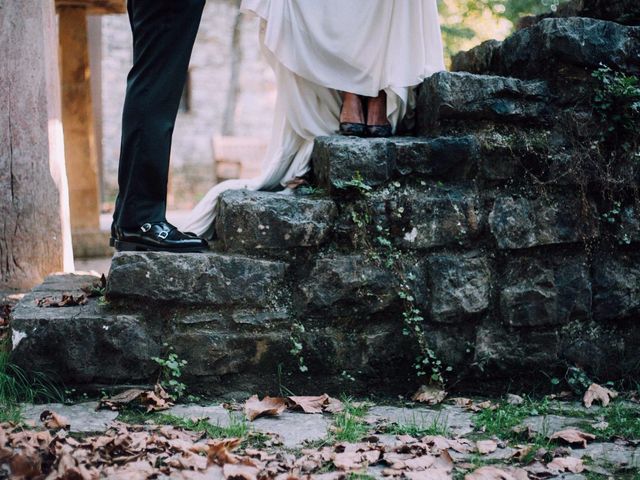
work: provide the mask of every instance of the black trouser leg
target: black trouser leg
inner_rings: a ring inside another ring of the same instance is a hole
[[[121,149],[118,178],[119,190],[114,217],[115,224],[123,228],[135,228],[145,223],[165,221],[167,189],[171,140],[180,100],[185,83],[192,50],[206,0],[128,0],[128,10],[133,36],[133,66],[129,74],[123,116]]]

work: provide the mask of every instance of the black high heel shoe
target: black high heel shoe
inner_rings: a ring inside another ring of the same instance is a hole
[[[391,125],[387,124],[388,125],[366,125],[366,136],[373,138],[384,138],[392,136],[392,129]]]
[[[340,122],[339,127],[339,134],[346,136],[353,136],[362,137],[366,136],[366,123]],[[344,107],[344,102],[340,111],[340,117],[342,116],[342,112]],[[363,107],[363,115],[367,115],[364,112],[364,104]]]

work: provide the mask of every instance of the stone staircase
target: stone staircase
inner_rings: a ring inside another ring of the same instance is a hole
[[[406,393],[418,385],[413,366],[418,352],[414,336],[403,334],[403,283],[407,283],[423,316],[425,339],[443,365],[453,368],[447,377],[466,387],[547,384],[550,375],[562,375],[568,366],[578,366],[597,379],[638,378],[640,294],[640,213],[629,192],[640,178],[640,163],[627,158],[616,158],[623,191],[613,223],[609,198],[603,198],[600,172],[583,169],[576,174],[575,158],[590,148],[597,128],[586,92],[593,92],[590,72],[602,62],[634,75],[639,72],[638,27],[593,18],[546,18],[500,43],[491,41],[454,58],[454,72],[441,72],[424,81],[419,92],[414,135],[386,139],[318,138],[313,153],[313,186],[295,195],[242,191],[228,192],[220,198],[214,250],[208,254],[117,253],[113,259],[104,303],[92,298],[84,305],[54,309],[36,307],[37,298],[76,292],[93,279],[83,276],[53,276],[23,299],[13,313],[14,360],[28,371],[48,372],[66,384],[86,388],[154,381],[158,368],[150,357],[165,355],[169,347],[188,362],[185,380],[197,391],[216,396],[273,391],[282,385],[296,392]],[[395,269],[384,263],[378,255],[385,250],[399,253]],[[293,339],[303,345],[292,352]]]

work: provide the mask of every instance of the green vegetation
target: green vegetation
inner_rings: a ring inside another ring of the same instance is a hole
[[[389,227],[384,220],[379,221],[372,207],[371,187],[364,182],[360,172],[356,172],[351,180],[340,183],[337,187],[344,190],[345,195],[355,195],[360,199],[349,213],[355,229],[354,239],[370,261],[391,272],[396,278],[397,295],[402,303],[403,335],[412,337],[416,344],[417,352],[413,367],[418,378],[424,378],[428,384],[445,385],[444,373],[452,370],[450,366],[445,367],[427,341],[428,336],[425,332],[425,319],[417,303],[413,285],[416,279],[412,272],[406,272],[406,263],[401,249],[397,246]],[[390,192],[402,188],[401,183],[396,181],[387,186]],[[404,210],[400,206],[396,214],[401,216]]]
[[[222,426],[210,423],[207,419],[188,419],[158,412],[152,413],[145,413],[139,410],[123,410],[118,416],[118,420],[124,423],[135,425],[151,424],[158,425],[168,425],[195,432],[200,432],[205,434],[207,438],[215,439],[232,438],[243,438],[245,446],[250,446],[257,447],[262,446],[268,438],[266,435],[252,430],[244,417],[240,414],[234,414],[230,412],[230,421],[228,426]]]
[[[599,84],[594,97],[594,108],[603,125],[602,136],[602,141],[612,141],[621,146],[625,150],[630,150],[632,146],[626,142],[626,136],[636,132],[640,116],[640,77],[625,74],[613,70],[607,66],[603,66],[592,74]]]
[[[346,476],[347,480],[375,480],[376,477],[374,477],[370,475],[363,473],[351,472]]]
[[[588,428],[592,433],[603,439],[612,439],[615,437],[621,437],[630,440],[640,440],[640,409],[628,407],[618,401],[601,410],[603,420],[609,425],[604,429],[595,429],[592,427]]]
[[[32,378],[27,377],[23,370],[10,362],[10,349],[0,344],[0,422],[20,422],[21,415],[20,403],[34,403],[39,401],[56,402],[64,403],[64,393],[43,375],[36,375]]]
[[[548,399],[536,400],[526,397],[523,403],[519,405],[515,405],[504,402],[498,405],[497,409],[485,409],[479,412],[475,419],[476,426],[482,429],[484,433],[490,436],[495,436],[505,440],[518,438],[518,434],[514,429],[526,418],[530,416],[544,415],[548,414],[550,409]]]
[[[442,23],[443,40],[447,56],[451,56],[461,50],[465,50],[485,40],[493,38],[503,38],[512,32],[521,17],[531,15],[537,15],[555,10],[562,0],[439,0],[438,5]]]
[[[294,322],[292,325],[291,336],[291,346],[290,353],[296,360],[300,372],[304,373],[308,372],[308,368],[305,362],[304,356],[302,355],[303,347],[302,339],[303,339],[305,332],[305,328],[302,324],[298,322]]]
[[[152,360],[160,366],[160,372],[158,382],[169,394],[173,400],[177,400],[183,396],[187,388],[185,384],[179,381],[182,375],[182,369],[187,365],[187,361],[179,358],[177,354],[172,351],[172,347],[168,347],[170,351],[167,358],[152,357]]]
[[[368,410],[368,405],[363,403],[354,403],[348,399],[343,399],[344,410],[336,414],[334,418],[334,423],[332,437],[330,441],[331,443],[343,441],[350,442],[356,442],[366,435],[369,427],[364,421],[364,417]]]
[[[397,435],[409,435],[416,438],[419,438],[430,435],[434,436],[438,435],[443,436],[447,436],[450,434],[447,423],[446,418],[443,419],[438,416],[426,422],[424,418],[413,413],[412,418],[405,420],[405,423],[393,424],[387,429],[384,429],[386,433]]]

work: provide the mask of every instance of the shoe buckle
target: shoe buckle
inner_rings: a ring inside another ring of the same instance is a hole
[[[158,235],[159,238],[163,240],[165,240],[168,236],[169,232],[167,231],[161,231]]]
[[[147,233],[152,227],[153,226],[149,223],[146,223],[141,226],[141,229],[143,233]]]

